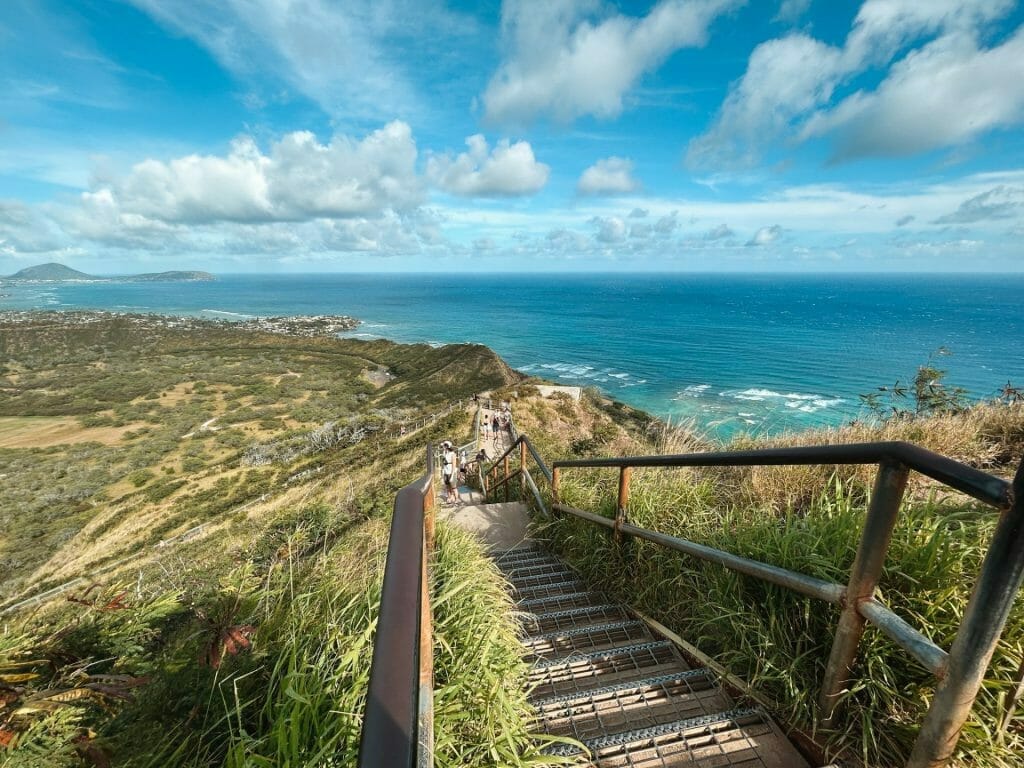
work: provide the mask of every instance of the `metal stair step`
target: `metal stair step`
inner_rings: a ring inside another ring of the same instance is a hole
[[[528,678],[531,685],[531,699],[540,699],[556,695],[578,693],[617,683],[688,670],[689,666],[683,660],[674,645],[668,641],[654,641],[588,653],[575,654],[565,658],[538,661],[533,665]]]
[[[511,580],[516,580],[540,574],[558,572],[571,572],[564,563],[554,560],[550,562],[544,562],[527,565],[516,566],[501,569],[505,576]]]
[[[542,597],[567,594],[580,592],[584,590],[585,585],[577,579],[573,579],[560,582],[556,582],[522,587],[514,587],[518,597],[522,600],[531,600]]]
[[[615,621],[623,621],[631,618],[629,612],[621,605],[607,604],[587,605],[574,608],[545,612],[541,611],[523,614],[523,624],[530,635],[538,635],[576,627],[581,627]]]
[[[519,577],[506,577],[511,584],[518,590],[552,583],[556,583],[578,579],[577,574],[565,568],[559,570]]]
[[[635,620],[629,620],[602,624],[572,628],[524,638],[522,642],[527,651],[523,658],[528,661],[541,658],[548,659],[559,658],[571,654],[585,653],[636,644],[653,640],[646,624]]]
[[[545,733],[571,737],[583,742],[607,735],[651,727],[713,714],[734,708],[734,702],[718,685],[713,675],[706,668],[687,671],[605,686],[587,692],[549,698],[532,702]]]
[[[583,742],[591,754],[592,765],[602,768],[659,768],[663,766],[685,766],[761,768],[807,768],[808,765],[765,713],[756,708],[732,710],[587,740]],[[571,745],[551,750],[555,754],[573,754]]]
[[[554,555],[535,547],[525,547],[516,549],[509,550],[495,554],[492,559],[501,569],[521,564],[528,564],[531,560],[546,561],[557,560]]]
[[[596,593],[585,591],[558,593],[519,601],[517,607],[521,610],[535,616],[541,616],[546,613],[562,611],[584,607],[590,607],[600,604],[602,597]]]

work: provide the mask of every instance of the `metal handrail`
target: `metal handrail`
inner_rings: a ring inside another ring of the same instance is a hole
[[[526,435],[521,436],[480,475],[486,493],[504,487],[507,497],[513,478],[520,477],[524,496],[528,487],[541,510],[549,513],[526,462],[530,455],[550,485],[554,510],[612,529],[617,541],[627,536],[643,539],[840,606],[841,613],[819,699],[824,725],[833,726],[866,623],[871,622],[940,679],[908,763],[908,768],[935,768],[948,764],[1024,577],[1024,460],[1011,483],[909,443],[893,442],[686,454],[555,461],[549,469]],[[857,554],[846,586],[629,524],[626,518],[633,467],[716,467],[813,464],[877,464],[878,470]],[[426,558],[433,541],[433,450],[427,447],[427,475],[402,490],[396,499],[371,675],[370,693],[360,750],[360,767],[409,765],[420,756],[430,765],[430,608],[427,594]],[[874,597],[911,469],[1001,510],[1000,516],[963,619],[948,654]],[[618,499],[614,520],[559,502],[560,475],[565,468],[618,468]],[[518,451],[520,464],[513,473],[511,459]]]
[[[1011,483],[904,441],[876,443],[688,454],[556,461],[552,465],[553,509],[612,529],[617,540],[626,535],[644,539],[828,602],[838,603],[842,610],[819,699],[824,726],[834,725],[839,697],[849,683],[852,666],[866,623],[870,621],[940,680],[906,767],[911,768],[936,768],[947,764],[981,686],[988,665],[1024,577],[1024,460]],[[859,547],[847,586],[822,580],[675,537],[630,525],[626,520],[631,472],[634,467],[714,467],[809,464],[878,464],[878,471]],[[874,597],[911,469],[923,474],[1000,510],[1001,514],[958,633],[948,654]],[[614,520],[559,503],[560,472],[565,468],[619,468],[619,496]]]
[[[426,474],[398,491],[390,533],[358,760],[358,768],[408,768],[432,764],[433,742],[433,669],[431,630],[432,626],[427,573],[427,562],[434,541],[433,446],[428,444],[426,452]]]

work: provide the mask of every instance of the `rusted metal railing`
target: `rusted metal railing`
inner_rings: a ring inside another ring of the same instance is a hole
[[[550,514],[525,464],[528,451],[551,486],[552,509],[611,529],[617,541],[627,536],[646,540],[839,606],[841,612],[818,702],[824,726],[835,724],[840,697],[850,681],[852,667],[867,622],[875,626],[938,678],[936,691],[907,764],[908,768],[936,768],[947,765],[977,694],[1024,576],[1024,461],[1020,466],[1012,483],[908,443],[893,442],[674,455],[555,461],[549,470],[524,435],[489,467],[487,488],[492,494],[502,487],[507,498],[516,477],[531,489],[540,510]],[[855,561],[846,585],[827,581],[629,524],[627,512],[633,467],[717,467],[815,464],[876,464],[878,469]],[[948,653],[874,597],[911,470],[926,475],[999,510],[1000,517],[953,645]],[[604,467],[619,469],[618,497],[614,519],[559,503],[559,488],[563,469]],[[513,471],[509,460],[518,452],[520,466]]]
[[[434,447],[428,445],[426,455],[426,473],[419,479],[404,487],[396,497],[390,534],[359,754],[358,768],[408,768],[431,765],[433,752],[433,669],[428,564],[434,541]]]

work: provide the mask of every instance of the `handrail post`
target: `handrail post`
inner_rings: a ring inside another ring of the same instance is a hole
[[[510,459],[508,453],[506,452],[503,460],[504,482],[504,493],[505,501],[508,503],[509,499]]]
[[[626,512],[629,499],[632,468],[628,466],[620,466],[617,504],[615,517],[614,538],[616,544],[621,544],[622,540],[622,526],[626,520]]]
[[[964,723],[969,714],[1024,577],[1024,461],[1021,462],[1012,485],[1010,507],[1001,516],[989,547],[959,630],[950,650],[946,676],[940,681],[915,743],[907,768],[938,768],[946,765],[954,750]]]
[[[551,483],[553,505],[560,503],[560,490],[561,468],[556,465],[552,467],[551,474],[552,474]]]
[[[879,465],[859,547],[850,575],[844,602],[819,696],[822,724],[826,727],[834,727],[838,697],[849,681],[851,670],[865,626],[865,620],[859,610],[859,603],[872,597],[880,577],[909,474],[907,466],[884,458]]]
[[[520,438],[519,444],[521,479],[520,477],[521,499],[525,499],[527,485],[526,476],[527,454],[527,447],[525,441]]]

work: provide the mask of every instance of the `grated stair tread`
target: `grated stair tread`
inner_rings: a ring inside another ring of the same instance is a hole
[[[580,580],[573,578],[574,579],[558,582],[554,582],[523,587],[514,587],[515,592],[521,600],[530,600],[538,598],[584,591],[585,586]]]
[[[624,621],[631,618],[629,612],[620,605],[604,603],[605,604],[586,605],[573,608],[544,612],[523,613],[522,622],[529,636],[542,635],[564,629],[583,627],[615,621]]]
[[[756,768],[809,768],[808,764],[785,737],[767,714],[756,708],[732,710],[716,714],[603,737],[583,742],[591,754],[592,764],[598,768],[660,768],[664,766],[682,766]]]
[[[693,766],[697,768],[810,768],[768,714],[758,709],[739,709],[708,669],[690,669],[674,643],[658,638],[624,606],[611,603],[602,595],[587,590],[577,574],[555,557],[537,547],[522,547],[498,554],[494,560],[508,580],[522,614],[524,659],[532,664],[529,674],[530,697],[543,732],[573,739],[586,747],[591,759],[585,764],[605,768],[659,768],[663,766]],[[581,757],[579,748],[569,744],[552,747],[552,754]]]
[[[715,678],[704,669],[679,673],[603,687],[583,694],[551,698],[534,702],[541,726],[546,733],[571,737],[583,742],[615,733],[654,727],[729,710],[735,706],[732,700],[717,684]]]
[[[585,591],[577,591],[575,592],[566,592],[520,600],[517,606],[523,611],[536,616],[540,616],[550,612],[557,612],[577,608],[598,605],[602,602],[602,597],[596,593]]]
[[[524,658],[528,661],[541,658],[548,659],[560,658],[568,655],[614,648],[654,640],[645,623],[634,620],[626,620],[557,631],[525,638],[522,641],[526,651]]]
[[[688,670],[689,668],[670,641],[652,641],[644,643],[586,653],[578,653],[562,658],[540,660],[534,663],[528,676],[533,696],[538,698],[552,695],[575,693],[594,689],[614,683]]]

